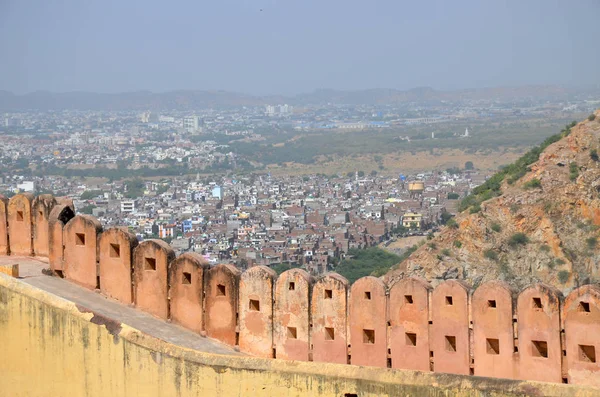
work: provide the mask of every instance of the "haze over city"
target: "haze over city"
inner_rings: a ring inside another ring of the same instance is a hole
[[[38,90],[61,91],[121,92],[142,90],[163,91],[182,89],[215,89],[256,94],[293,94],[321,88],[348,89],[387,88],[409,89],[420,86],[449,89],[546,84],[583,85],[600,83],[597,71],[600,55],[593,45],[593,37],[600,37],[600,26],[597,22],[600,4],[597,0],[565,1],[392,1],[328,1],[238,0],[193,2],[123,1],[82,2],[4,1],[0,2],[0,89],[21,94]]]
[[[600,397],[600,182],[600,0],[235,0],[165,1],[149,0],[59,1],[0,0],[0,339],[0,396],[233,396],[246,397],[485,396],[508,397],[537,396]]]

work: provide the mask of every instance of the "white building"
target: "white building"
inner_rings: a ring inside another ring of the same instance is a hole
[[[20,192],[34,192],[35,190],[35,183],[32,181],[23,181],[22,183],[18,184],[17,185],[17,190],[18,188]]]
[[[187,130],[188,132],[192,133],[201,131],[199,116],[190,116],[188,117],[183,118],[183,128]]]
[[[134,212],[135,208],[135,201],[133,200],[128,200],[126,201],[121,201],[121,212],[124,213],[130,213]]]

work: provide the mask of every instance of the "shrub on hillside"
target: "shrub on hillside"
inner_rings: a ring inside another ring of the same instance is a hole
[[[454,218],[452,218],[448,220],[446,224],[449,228],[456,229],[458,229],[459,225],[458,224]]]
[[[491,229],[495,232],[500,232],[502,230],[501,225],[497,223],[493,223],[491,226]]]
[[[598,241],[599,240],[595,237],[591,237],[587,239],[586,238],[586,242],[588,249],[593,250],[596,248]]]
[[[589,115],[588,118],[589,121],[594,121],[596,117],[595,114],[594,115],[593,113]]]
[[[484,251],[484,257],[491,260],[496,261],[498,260],[498,253],[491,249],[487,249],[489,250]]]
[[[470,214],[474,214],[480,212],[481,210],[481,208],[479,204],[477,204],[473,206],[469,209]]]
[[[526,234],[519,232],[514,234],[513,234],[510,238],[508,242],[511,247],[515,247],[519,245],[526,245],[529,241],[529,240]]]
[[[572,181],[576,180],[579,175],[579,168],[576,162],[571,162],[569,165],[569,176],[571,181]]]
[[[599,157],[596,149],[592,149],[590,152],[590,158],[594,161],[598,161],[599,159]]]
[[[541,188],[541,182],[539,179],[535,178],[527,182],[523,185],[524,189],[528,190],[531,189]]]
[[[561,284],[565,284],[568,280],[570,276],[570,274],[568,271],[564,270],[558,272],[558,279]]]

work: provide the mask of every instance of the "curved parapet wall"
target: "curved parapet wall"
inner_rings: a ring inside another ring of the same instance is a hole
[[[312,348],[312,356],[314,361],[341,363],[346,363],[348,354],[347,346],[348,340],[347,302],[348,298],[348,280],[336,273],[330,273],[320,278],[313,286],[311,309],[311,332],[310,337]]]
[[[0,255],[9,255],[8,230],[8,220],[7,215],[8,203],[8,199],[2,195],[0,195]]]
[[[37,245],[31,243],[38,227],[48,227],[48,251],[51,269],[85,288],[94,289],[123,303],[130,304],[159,318],[172,321],[199,334],[212,337],[253,355],[268,358],[418,370],[480,376],[600,386],[600,286],[584,286],[574,290],[565,301],[559,291],[542,284],[535,284],[518,293],[502,282],[485,283],[474,290],[457,280],[447,280],[433,288],[426,280],[406,278],[391,286],[374,277],[361,278],[351,285],[339,274],[329,273],[315,281],[305,270],[291,269],[278,277],[270,268],[254,267],[243,273],[231,265],[210,266],[197,254],[188,253],[176,258],[171,248],[161,240],[147,240],[138,245],[132,234],[120,228],[111,228],[103,232],[99,222],[91,216],[75,216],[69,204],[58,201],[48,215],[32,216],[31,202],[55,203],[52,198],[35,199],[22,194],[7,202],[0,198],[0,244],[6,241],[3,255],[30,255]]]
[[[451,375],[321,363],[279,360],[208,353],[181,347],[149,336],[126,324],[110,320],[70,302],[11,278],[0,274],[0,334],[7,343],[0,343],[0,389],[5,396],[86,396],[90,397],[169,396],[189,397],[204,396],[243,397],[301,396],[314,397],[390,396],[449,397],[515,397],[530,396],[591,397],[598,396],[599,390],[591,387]],[[65,339],[65,331],[70,337]]]
[[[36,197],[32,203],[33,235],[33,252],[35,256],[42,257],[49,257],[49,219],[52,210],[57,203],[54,197],[48,194],[44,194]]]
[[[32,207],[33,195],[28,193],[14,195],[9,201],[7,214],[8,218],[9,237],[10,245],[10,251],[12,255],[32,255],[33,251],[32,240],[32,215],[31,211]]]
[[[99,239],[99,267],[100,289],[102,293],[126,304],[133,304],[132,267],[133,251],[138,244],[136,237],[125,228],[119,228],[115,227],[109,229],[102,233]]]
[[[49,261],[51,270],[58,274],[62,274],[64,265],[64,244],[63,237],[64,227],[75,215],[75,213],[71,206],[64,204],[57,204],[52,210],[49,216]]]
[[[168,276],[168,269],[169,265],[175,258],[174,250],[165,242],[161,240],[146,240],[137,246],[134,250],[134,258],[133,262],[134,276],[135,306],[162,319],[168,319],[169,315],[168,290],[169,281]]]
[[[98,220],[91,216],[85,215],[77,215],[66,224],[63,231],[64,257],[64,271],[65,277],[87,288],[95,289],[98,285],[98,240],[102,231],[102,226]]]
[[[195,332],[200,333],[204,331],[204,273],[209,267],[208,263],[201,255],[194,253],[185,253],[174,260],[169,267],[169,292],[171,320]]]

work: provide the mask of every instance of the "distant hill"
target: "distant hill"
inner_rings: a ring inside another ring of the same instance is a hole
[[[452,278],[464,279],[473,284],[496,279],[504,280],[519,288],[539,280],[565,291],[581,283],[600,282],[600,110],[578,125],[568,126],[559,134],[549,138],[539,147],[533,149],[519,160],[491,178],[460,203],[464,211],[450,221],[440,234],[423,245],[385,276],[388,281],[410,275],[418,275],[431,280],[440,280]]]
[[[590,88],[584,90],[555,86],[525,86],[521,87],[506,87],[445,91],[438,91],[428,87],[417,88],[405,91],[393,89],[373,89],[348,91],[325,89],[294,96],[256,96],[232,92],[185,90],[158,93],[146,91],[107,94],[103,93],[81,92],[58,93],[39,91],[22,95],[17,95],[7,91],[0,91],[0,111],[51,110],[71,109],[76,110],[146,110],[173,109],[190,110],[204,108],[234,107],[284,103],[295,105],[324,104],[399,104],[415,102],[422,103],[430,102],[492,99],[501,101],[512,100],[564,100],[581,93],[600,93],[600,87]]]

